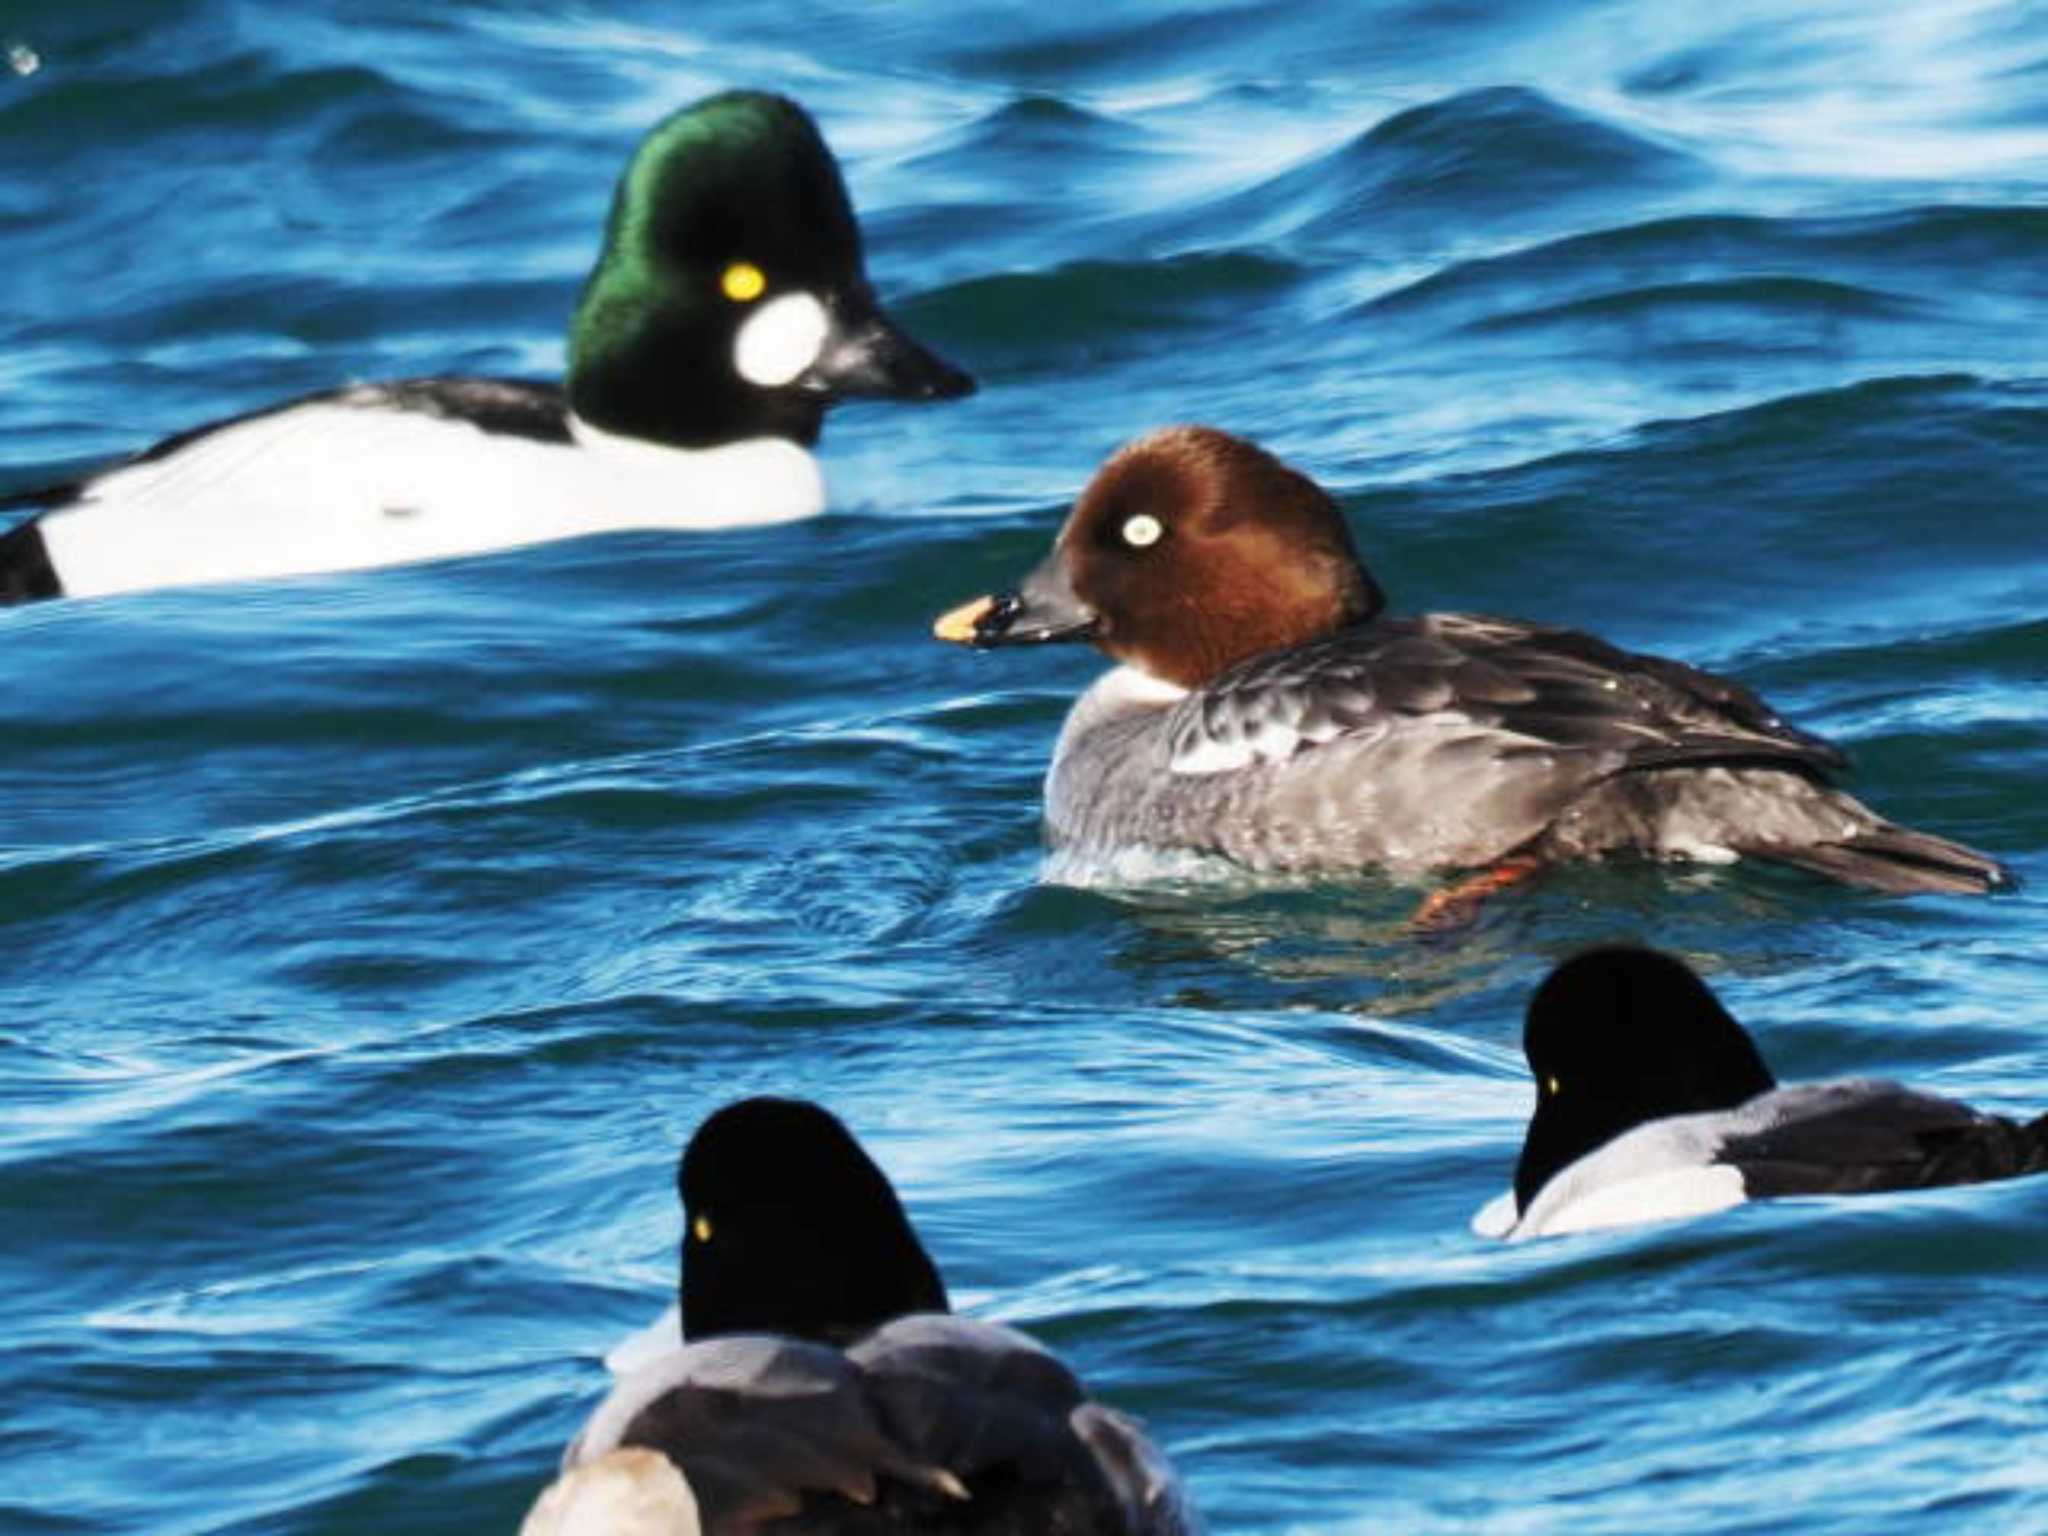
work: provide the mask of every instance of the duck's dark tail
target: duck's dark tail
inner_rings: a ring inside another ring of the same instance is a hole
[[[1868,825],[1860,826],[1840,841],[1758,849],[1763,856],[1867,889],[1896,894],[1925,893],[1980,894],[2015,888],[2018,881],[2000,861],[1957,842],[1871,817]]]
[[[61,597],[64,593],[37,521],[31,518],[0,534],[0,606]]]
[[[1936,1134],[1926,1134],[1928,1157],[1911,1182],[1914,1188],[1985,1182],[2048,1172],[2048,1113],[2027,1123],[1987,1116],[1975,1124]]]

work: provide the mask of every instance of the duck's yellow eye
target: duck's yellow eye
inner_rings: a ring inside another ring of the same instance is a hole
[[[708,1243],[711,1239],[713,1231],[712,1224],[708,1216],[701,1214],[694,1218],[692,1225],[692,1232],[695,1239],[701,1243]]]
[[[1546,1091],[1553,1097],[1561,1092],[1561,1082],[1557,1076],[1553,1075],[1546,1078],[1545,1085]]]
[[[749,302],[759,297],[767,288],[767,279],[761,269],[749,262],[736,262],[725,268],[720,281],[722,291],[731,300],[742,303]]]
[[[1147,513],[1141,513],[1131,517],[1125,522],[1121,531],[1125,543],[1136,548],[1146,548],[1158,542],[1165,530],[1159,519]]]

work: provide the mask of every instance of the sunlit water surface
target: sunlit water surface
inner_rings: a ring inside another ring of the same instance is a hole
[[[1418,945],[1399,928],[1415,894],[1389,885],[1108,895],[1040,884],[1035,796],[1062,709],[1100,663],[1078,650],[975,656],[928,642],[929,615],[1023,570],[1101,455],[1145,427],[1200,418],[1265,441],[1336,489],[1395,601],[1566,621],[1732,672],[1853,752],[1863,793],[1897,815],[1997,851],[2047,891],[2048,12],[1986,3],[1320,4],[914,7],[803,0],[712,7],[102,2],[0,9],[0,489],[298,391],[425,371],[549,373],[619,165],[654,117],[712,88],[755,83],[800,96],[843,156],[884,295],[985,389],[945,409],[848,408],[826,435],[835,510],[813,524],[711,536],[620,536],[426,568],[0,613],[0,1331],[0,1527],[45,1532],[429,1532],[509,1529],[605,1382],[600,1357],[673,1289],[675,1149],[710,1106],[764,1090],[826,1100],[877,1150],[967,1308],[1028,1327],[1157,1432],[1216,1531],[2011,1531],[2048,1525],[2048,1181],[1847,1203],[1788,1202],[1674,1227],[1500,1249],[1465,1228],[1508,1175],[1528,1100],[1517,1048],[1521,1002],[1550,962],[1593,939],[1648,938],[1707,970],[1787,1077],[1881,1072],[2015,1112],[2048,1103],[2042,898],[1878,900],[1763,871],[1583,870],[1501,901],[1462,940]]]

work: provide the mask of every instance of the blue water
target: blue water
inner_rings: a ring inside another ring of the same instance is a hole
[[[2047,1105],[2048,751],[2048,10],[1976,0],[1263,4],[918,5],[102,0],[1,8],[0,131],[0,490],[295,392],[423,371],[551,372],[618,166],[649,122],[710,89],[767,85],[807,101],[843,157],[884,296],[985,388],[959,406],[848,408],[826,432],[834,512],[791,529],[594,540],[433,567],[0,613],[0,1402],[0,1527],[12,1532],[430,1532],[510,1529],[605,1382],[599,1356],[673,1288],[673,1154],[708,1108],[759,1090],[819,1097],[871,1142],[966,1306],[1028,1327],[1153,1427],[1217,1531],[2013,1531],[2048,1527],[2048,1182],[1746,1210],[1686,1225],[1501,1249],[1464,1225],[1507,1178],[1528,1101],[1517,1045],[1522,1000],[1550,963],[1590,939],[1651,939],[1701,964],[1788,1078],[1883,1072],[2011,1112]],[[1455,943],[1403,936],[1414,893],[1387,884],[1107,896],[1038,883],[1037,785],[1064,706],[1100,663],[1078,650],[972,656],[927,640],[930,615],[1025,568],[1099,458],[1128,435],[1187,418],[1253,435],[1332,486],[1397,605],[1517,612],[1726,669],[1850,749],[1878,806],[2006,856],[2032,888],[2008,899],[1875,899],[1769,871],[1579,870],[1502,901]]]

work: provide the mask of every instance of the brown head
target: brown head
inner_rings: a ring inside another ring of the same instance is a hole
[[[1103,465],[1075,505],[1050,554],[1012,593],[976,599],[944,615],[934,628],[940,638],[981,646],[1088,638],[1113,658],[1164,680],[1192,688],[1248,656],[1309,641],[1377,615],[1385,600],[1358,560],[1341,512],[1315,483],[1243,439],[1203,426],[1165,428],[1124,446]]]

